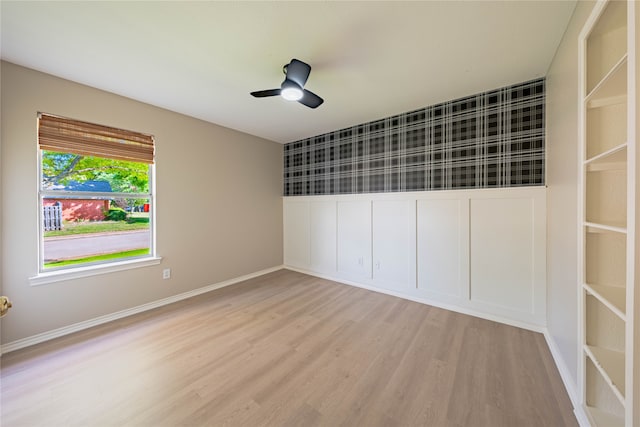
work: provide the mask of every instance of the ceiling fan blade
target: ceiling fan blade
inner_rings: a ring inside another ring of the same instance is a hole
[[[303,96],[298,102],[302,103],[302,104],[311,108],[316,108],[321,105],[324,101],[322,98],[310,91],[305,89],[303,89],[304,94]]]
[[[293,58],[287,66],[286,71],[286,78],[296,83],[303,88],[309,76],[311,69],[309,65],[303,62]]]
[[[251,95],[258,98],[263,97],[277,96],[280,95],[281,89],[277,88],[279,89],[273,89],[258,91],[251,92]]]

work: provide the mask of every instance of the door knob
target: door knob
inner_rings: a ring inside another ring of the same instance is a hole
[[[4,296],[0,296],[0,317],[3,317],[8,311],[12,306],[12,304],[8,298],[9,297]]]

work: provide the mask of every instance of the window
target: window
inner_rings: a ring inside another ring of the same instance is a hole
[[[108,127],[40,113],[38,117],[39,170],[40,273],[44,272],[107,264],[155,256],[153,237],[154,199],[153,189],[154,155],[154,141],[151,135]]]

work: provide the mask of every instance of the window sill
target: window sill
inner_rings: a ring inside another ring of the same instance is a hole
[[[86,277],[144,267],[160,264],[162,257],[147,257],[147,258],[116,262],[103,265],[95,265],[70,269],[52,271],[50,272],[43,272],[29,278],[29,282],[33,286],[46,284]]]

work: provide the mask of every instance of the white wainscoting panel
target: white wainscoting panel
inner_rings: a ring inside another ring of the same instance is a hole
[[[431,200],[418,200],[417,205],[417,287],[427,293],[457,298],[468,297],[468,201],[464,199],[433,199]]]
[[[337,246],[337,210],[335,201],[309,201],[310,211],[310,268],[314,271],[329,273],[335,273],[337,269],[337,254],[336,250]]]
[[[516,199],[471,199],[470,212],[470,241],[471,257],[470,272],[471,282],[470,286],[471,300],[493,305],[503,308],[533,314],[534,280],[533,203],[532,199],[518,198]]]
[[[415,241],[415,220],[412,224],[411,217],[415,208],[415,202],[403,200],[373,200],[373,277],[375,285],[381,287],[398,291],[407,291],[412,287],[409,281],[411,276],[410,267],[410,250]]]
[[[371,218],[371,201],[366,200],[337,201],[337,264],[338,272],[354,279],[371,279],[371,249],[372,241]]]
[[[493,319],[503,319],[508,324],[530,325],[533,330],[546,324],[546,192],[544,187],[340,195],[284,197],[285,266],[320,276],[419,301],[447,307]]]
[[[310,262],[310,238],[309,215],[309,203],[306,201],[291,201],[283,205],[283,228],[284,256],[285,264],[299,268],[308,269]]]

